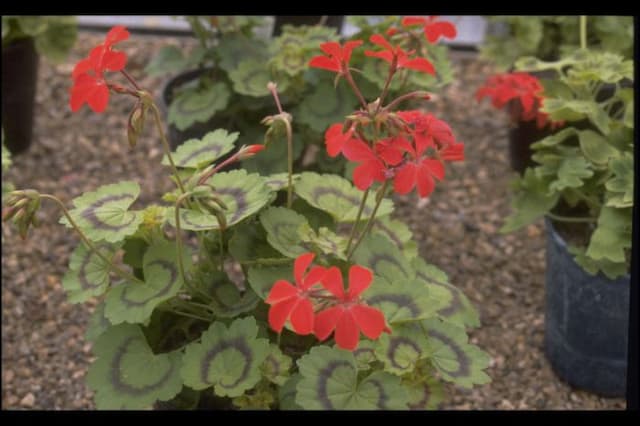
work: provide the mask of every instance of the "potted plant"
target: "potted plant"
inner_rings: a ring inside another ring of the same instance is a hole
[[[173,79],[169,80],[165,91],[168,107],[168,121],[172,127],[169,133],[177,136],[171,141],[174,147],[192,137],[200,137],[212,128],[223,127],[240,132],[238,144],[254,144],[262,141],[262,132],[258,121],[268,113],[271,103],[266,81],[277,80],[283,107],[292,111],[297,118],[292,124],[294,133],[303,135],[304,144],[295,146],[294,157],[298,165],[312,163],[317,171],[342,172],[345,162],[328,157],[321,148],[328,127],[356,107],[359,102],[344,84],[337,87],[336,98],[327,98],[326,93],[333,90],[334,78],[323,71],[305,66],[315,53],[319,42],[339,40],[335,29],[319,25],[283,25],[281,34],[272,38],[266,37],[257,30],[259,22],[253,17],[190,17],[190,23],[199,41],[199,46],[186,56],[175,47],[167,46],[148,68],[151,73],[181,72]],[[423,35],[427,18],[388,17],[375,25],[364,19],[355,21],[361,30],[349,39],[363,39],[392,27],[391,40],[406,50],[416,50],[435,64],[433,72],[416,75],[401,69],[399,77],[386,90],[389,96],[397,97],[402,93],[418,90],[433,90],[449,82],[452,76],[446,47]],[[382,91],[386,83],[386,71],[383,65],[367,62],[364,54],[356,51],[352,59],[353,66],[362,70],[362,75],[357,77],[364,96],[371,97]],[[286,166],[284,144],[274,144],[274,149],[247,161],[244,165],[248,170],[264,173],[285,172]],[[446,25],[449,30],[443,37],[455,37],[455,28],[451,23],[435,19],[428,26]]]
[[[633,200],[633,62],[615,53],[582,49],[557,61],[545,62],[532,57],[525,57],[516,62],[516,68],[525,71],[553,71],[558,76],[553,84],[546,87],[546,97],[542,110],[553,120],[564,120],[567,126],[533,144],[535,166],[527,168],[523,176],[515,180],[513,210],[502,230],[506,232],[514,231],[544,216],[547,232],[546,312],[545,317],[545,349],[552,366],[559,376],[574,386],[610,396],[624,396],[626,380],[629,292],[630,279],[629,270]],[[608,90],[604,85],[613,85],[613,93],[602,100],[601,91]]]
[[[546,114],[538,112],[544,99],[544,90],[548,84],[554,84],[555,76],[552,71],[513,72],[514,63],[517,58],[525,56],[533,56],[541,60],[556,61],[561,54],[570,53],[579,47],[580,18],[576,16],[493,16],[488,18],[491,29],[480,50],[481,56],[489,60],[499,69],[508,69],[509,73],[501,73],[489,78],[485,86],[478,90],[478,99],[488,95],[496,108],[501,108],[506,104],[511,118],[509,134],[509,158],[512,169],[521,174],[525,168],[533,165],[531,146],[534,142],[552,134],[553,130],[561,126],[563,122],[553,122],[546,119]],[[633,20],[631,16],[591,16],[583,18],[584,27],[589,29],[587,36],[587,42],[590,48],[619,54],[631,59],[633,51]],[[601,91],[599,101],[603,101],[610,96],[613,87]],[[519,98],[520,102],[512,100]]]
[[[172,152],[164,134],[159,111],[152,98],[125,70],[127,55],[115,47],[130,36],[124,27],[114,27],[94,51],[74,67],[70,104],[74,112],[87,103],[95,112],[106,109],[111,94],[124,94],[136,100],[128,121],[128,142],[134,147],[147,117],[156,123],[175,189],[153,205],[131,209],[141,190],[135,181],[107,184],[74,199],[70,210],[56,197],[33,190],[12,191],[6,200],[2,219],[14,221],[24,238],[42,201],[58,203],[63,213],[62,223],[80,236],[81,242],[73,253],[63,283],[71,302],[80,303],[95,297],[100,301],[87,331],[96,357],[87,376],[100,409],[143,409],[164,401],[171,408],[312,409],[424,409],[436,407],[443,397],[442,380],[466,387],[486,383],[489,355],[468,341],[466,328],[480,325],[477,313],[462,292],[448,282],[447,275],[418,256],[406,224],[389,217],[394,207],[389,192],[410,193],[415,187],[420,197],[428,197],[445,174],[446,162],[464,160],[463,147],[446,123],[420,110],[397,110],[400,100],[426,98],[426,92],[414,92],[386,101],[383,93],[367,102],[351,74],[350,58],[364,41],[323,42],[308,66],[334,72],[339,85],[348,84],[365,103],[339,121],[344,131],[330,132],[325,141],[327,150],[355,163],[354,184],[338,175],[293,171],[292,115],[283,109],[277,83],[266,84],[276,104],[263,122],[272,133],[286,133],[288,172],[267,176],[241,169],[228,171],[228,166],[273,148],[260,144],[233,147],[239,134],[220,129],[185,143]],[[373,34],[366,56],[388,63],[389,81],[403,68],[419,73],[429,69],[429,61],[390,44],[382,34]],[[112,72],[121,72],[129,82],[126,86],[111,81]]]
[[[77,30],[75,17],[31,16],[2,16],[2,125],[6,135],[6,144],[9,150],[15,154],[24,151],[30,146],[33,126],[33,114],[35,99],[39,54],[58,62],[63,60],[75,42]]]

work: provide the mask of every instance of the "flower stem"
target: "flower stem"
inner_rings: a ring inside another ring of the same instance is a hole
[[[71,216],[65,205],[55,196],[47,194],[40,194],[41,198],[49,199],[54,201],[59,205],[68,221],[78,233],[84,244],[103,261],[118,275],[128,281],[144,284],[144,282],[130,273],[120,268],[114,264],[99,251],[80,229]]]
[[[392,63],[390,66],[388,75],[384,85],[383,90],[380,96],[378,105],[376,109],[376,113],[378,113],[387,94],[393,77],[395,75],[397,68],[397,56],[394,55]]]
[[[583,15],[581,15],[579,19],[580,19],[580,37],[581,49],[586,49],[587,47],[587,16]]]
[[[355,83],[349,70],[347,68],[347,70],[344,74],[346,81],[347,81],[358,98],[360,102],[362,107],[366,110],[367,106],[367,104],[360,90]]]
[[[370,190],[370,188],[367,188],[362,197],[355,221],[351,230],[348,242],[347,244],[346,253],[349,253],[353,240],[355,236],[357,227],[360,221]]]
[[[549,212],[545,214],[551,219],[558,221],[572,223],[592,223],[597,221],[597,219],[596,218],[586,217],[570,217],[558,215]]]
[[[133,78],[126,70],[122,69],[121,72],[134,87],[137,90],[141,90],[141,89]]]
[[[370,231],[373,226],[377,212],[383,200],[389,181],[385,180],[382,186],[379,190],[376,196],[376,203],[373,210],[363,231],[356,242],[352,250],[347,255],[347,260],[349,260],[360,244],[364,238]]]
[[[183,261],[183,256],[182,237],[181,232],[180,217],[179,212],[181,203],[191,194],[189,193],[184,193],[176,199],[175,208],[176,237],[177,260],[179,271],[184,284],[188,284],[187,283]]]
[[[207,322],[211,322],[211,318],[206,318],[192,313],[188,313],[180,311],[174,310],[176,309],[171,309],[170,312],[183,316]]]
[[[287,135],[287,141],[288,177],[287,203],[287,208],[291,209],[292,203],[292,198],[293,186],[292,182],[293,168],[293,150],[292,131],[290,122],[286,119],[284,119]]]
[[[159,111],[155,103],[151,103],[151,107],[153,111],[154,115],[154,119],[157,128],[160,134],[164,149],[169,161],[176,179],[176,182],[180,190],[183,194],[186,192],[182,182],[179,176],[178,171],[171,154],[171,150],[164,131],[161,120]]]

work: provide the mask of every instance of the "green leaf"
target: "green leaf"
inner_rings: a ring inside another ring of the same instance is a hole
[[[515,195],[512,201],[512,212],[499,232],[504,233],[512,232],[530,224],[541,217],[556,205],[560,194],[548,194],[549,185],[548,180],[537,176],[534,169],[528,168],[522,177],[518,177],[514,182]]]
[[[239,33],[232,33],[220,38],[219,43],[216,47],[216,53],[220,56],[219,67],[228,73],[233,72],[244,61],[252,58],[258,61],[262,61],[268,59],[267,48],[267,44],[262,40],[255,37],[251,38]]]
[[[601,209],[597,227],[592,236],[587,250],[586,255],[596,260],[607,259],[611,261],[620,263],[625,262],[625,249],[631,249],[631,208],[619,209],[605,206]]]
[[[237,139],[239,134],[238,132],[229,133],[226,129],[217,129],[208,133],[201,139],[191,139],[180,145],[172,155],[174,162],[178,167],[193,168],[200,168],[212,163],[234,148],[234,143]],[[165,156],[161,162],[165,165],[170,165],[169,159]]]
[[[316,410],[323,409],[327,410],[344,409],[350,410],[397,409],[406,409],[407,397],[406,393],[400,384],[400,378],[383,372],[375,372],[369,375],[361,381],[358,380],[358,371],[354,355],[350,352],[325,346],[312,347],[309,353],[300,358],[297,362],[302,379],[297,386],[296,403],[305,409]]]
[[[579,132],[575,128],[571,127],[567,127],[546,137],[538,141],[530,146],[534,149],[540,149],[544,147],[551,147],[559,144],[563,142],[573,136],[577,135]]]
[[[223,110],[227,107],[231,93],[225,82],[219,82],[203,88],[193,88],[185,90],[175,97],[169,108],[168,115],[168,122],[176,126],[179,130],[184,131],[197,122],[206,122],[213,117],[216,112]]]
[[[305,97],[293,113],[297,121],[307,125],[317,132],[324,132],[331,123],[344,121],[345,116],[353,112],[356,104],[356,100],[346,82],[340,85],[335,90],[329,82],[323,81],[315,87],[313,92]]]
[[[35,37],[35,46],[38,53],[45,56],[50,60],[56,63],[63,62],[76,42],[77,34],[77,26],[75,17],[60,17],[56,19],[50,19],[45,32]]]
[[[384,371],[400,376],[413,372],[417,365],[418,361],[426,355],[428,345],[426,337],[419,323],[411,323],[393,327],[392,334],[383,333],[380,337],[375,352],[377,359],[383,362],[384,366]]]
[[[228,248],[229,252],[234,259],[240,262],[253,261],[259,261],[265,259],[281,258],[281,254],[272,247],[267,241],[267,236],[263,227],[259,226],[255,226],[253,222],[247,221],[247,225],[241,225],[234,227],[234,232],[228,243]]]
[[[317,234],[310,226],[308,228],[304,226],[300,232],[302,235],[305,231],[307,233],[302,236],[303,244],[310,245],[314,248],[315,251],[320,251],[325,254],[334,256],[342,260],[346,260],[347,239],[336,234],[327,227],[320,227]]]
[[[224,212],[228,227],[236,224],[255,213],[270,202],[272,193],[265,184],[263,178],[256,173],[248,174],[245,170],[240,169],[217,173],[205,182],[215,188],[215,194],[226,204],[227,208]],[[180,209],[181,228],[185,230],[201,231],[219,229],[219,225],[216,217],[210,214],[192,210]],[[169,209],[167,219],[170,224],[175,227],[175,209]]]
[[[108,319],[115,325],[124,322],[133,323],[144,323],[149,319],[156,306],[176,295],[183,284],[177,265],[177,252],[175,244],[166,240],[156,240],[150,245],[143,258],[144,283],[126,282],[111,289],[107,295],[105,312]],[[183,260],[186,270],[191,266],[191,256],[188,249],[183,248]]]
[[[590,257],[585,254],[586,249],[572,246],[568,246],[569,252],[573,254],[576,262],[587,272],[592,275],[596,275],[600,271],[610,279],[613,280],[621,276],[623,276],[629,273],[626,262],[613,262],[607,259],[596,260]]]
[[[185,61],[182,50],[178,46],[171,45],[167,46],[163,46],[152,58],[145,68],[145,73],[151,76],[155,76],[173,72],[177,73],[183,71],[185,68]]]
[[[563,158],[557,172],[557,179],[550,184],[549,189],[550,194],[555,191],[560,192],[567,188],[577,188],[583,186],[583,180],[593,176],[593,170],[589,167],[591,166],[583,157],[573,157],[569,158]]]
[[[387,238],[381,235],[371,233],[366,236],[353,254],[354,261],[358,264],[369,268],[373,270],[375,274],[385,279],[390,283],[393,283],[411,280],[415,277],[415,273],[411,267],[408,261],[394,244]]]
[[[271,382],[283,387],[290,377],[290,371],[292,364],[292,359],[288,356],[283,354],[281,350],[276,345],[272,344],[269,347],[269,352],[264,362],[261,367],[261,372],[264,377]]]
[[[543,106],[542,111],[550,114],[550,118],[554,121],[566,120],[567,121],[579,121],[586,117],[597,127],[599,131],[605,135],[609,133],[609,128],[611,120],[605,110],[592,100],[567,100],[552,98],[546,98]]]
[[[3,139],[1,147],[2,147],[2,153],[1,160],[2,170],[3,172],[8,170],[11,165],[12,161],[11,160],[11,154],[4,144],[4,134],[2,131],[2,139]]]
[[[249,172],[257,172],[263,175],[270,175],[282,173],[286,175],[288,164],[287,160],[288,152],[286,136],[281,137],[275,137],[265,145],[265,149],[258,154],[246,160],[242,161],[242,167]],[[303,151],[305,144],[293,142],[293,161],[297,160]],[[255,143],[260,143],[265,140],[263,131],[260,128],[259,139]],[[288,186],[288,181],[286,181],[286,186]]]
[[[270,190],[274,191],[278,191],[287,189],[289,185],[288,180],[288,173],[278,173],[265,177],[265,183]],[[300,179],[300,174],[292,174],[292,183],[295,184]]]
[[[356,362],[358,370],[362,371],[371,369],[371,363],[378,361],[375,353],[375,349],[378,345],[378,341],[375,342],[370,340],[363,340],[359,342],[358,347],[353,351]]]
[[[295,403],[296,392],[296,388],[302,377],[300,374],[295,374],[290,377],[279,389],[278,395],[279,403],[279,410],[302,410],[302,407]]]
[[[609,165],[614,176],[606,182],[605,186],[607,190],[616,194],[609,197],[606,204],[607,206],[620,208],[633,207],[633,181],[634,177],[633,162],[633,157],[630,153],[626,153],[623,157],[611,160]]]
[[[191,343],[186,347],[181,372],[185,385],[197,390],[205,389],[213,386],[216,395],[233,397],[239,396],[257,384],[261,377],[260,367],[269,353],[269,344],[267,339],[257,338],[258,327],[253,317],[234,320],[229,327],[219,322],[214,322],[207,331],[202,334],[201,343]]]
[[[620,155],[619,151],[609,144],[608,140],[600,134],[591,130],[579,131],[580,146],[586,158],[597,165],[604,166],[608,163],[609,158],[614,158]]]
[[[110,264],[101,259],[96,252],[89,250],[82,242],[76,248],[72,254],[70,260],[69,269],[65,274],[62,281],[63,288],[68,292],[68,301],[71,303],[80,303],[85,302],[92,297],[101,295],[107,290],[110,283]],[[100,244],[96,247],[108,260],[112,261],[118,247],[108,244]]]
[[[259,297],[264,300],[273,286],[275,282],[282,279],[293,282],[293,270],[292,265],[266,266],[251,266],[248,271],[248,281],[250,286]]]
[[[269,71],[264,65],[264,63],[254,59],[246,59],[239,63],[236,68],[230,71],[228,75],[233,84],[234,91],[240,94],[255,97],[261,97],[269,95],[269,91],[266,84],[273,79]],[[285,87],[278,86],[280,90],[285,90]]]
[[[490,378],[483,370],[489,366],[490,356],[474,345],[467,343],[468,338],[464,329],[436,319],[422,321],[428,338],[428,356],[432,364],[444,379],[466,388],[471,388],[473,384],[484,384],[489,382]]]
[[[412,239],[412,233],[408,226],[403,222],[389,217],[377,218],[372,228],[372,232],[385,236],[397,246],[404,253],[407,258],[413,258],[419,255],[417,245]]]
[[[197,277],[199,284],[199,288],[204,288],[206,292],[212,299],[210,305],[215,315],[220,318],[233,318],[243,313],[251,311],[255,308],[260,300],[255,293],[251,289],[241,292],[225,273],[215,270],[207,270],[200,273]]]
[[[96,307],[88,322],[87,329],[85,333],[85,340],[90,342],[94,342],[106,331],[111,328],[112,324],[105,316],[105,303],[101,301]]]
[[[179,373],[179,367],[181,363],[181,354],[178,350],[170,353],[154,355],[138,325],[119,325],[111,328],[99,337],[94,346],[94,352],[98,358],[89,368],[87,379],[88,386],[95,392],[95,401],[98,409],[149,409],[156,400],[167,401],[179,393],[182,387],[182,380]]]
[[[302,173],[299,181],[295,186],[295,192],[312,206],[328,213],[338,222],[355,222],[358,210],[363,193],[353,186],[350,182],[345,179],[335,175],[324,175],[311,172]],[[382,217],[390,214],[393,209],[393,204],[390,200],[386,199],[382,201],[377,213],[377,217]],[[363,211],[363,218],[370,216],[375,205],[375,197],[369,197]]]
[[[432,376],[428,376],[420,381],[416,381],[403,379],[403,387],[407,390],[409,397],[408,407],[412,410],[432,410],[437,409],[444,400],[444,388],[442,384]]]
[[[140,190],[139,185],[133,181],[125,181],[114,184],[105,185],[92,192],[88,192],[72,200],[75,208],[69,211],[71,217],[90,240],[95,241],[105,240],[106,242],[115,243],[121,241],[126,237],[135,233],[143,218],[140,211],[127,211],[138,197]],[[62,216],[60,223],[71,227],[66,218]]]
[[[267,233],[267,240],[271,246],[287,257],[296,258],[300,255],[309,251],[309,247],[302,239],[301,231],[304,232],[313,232],[304,216],[300,215],[294,211],[283,207],[271,207],[260,213],[260,221]]]
[[[398,280],[390,284],[384,279],[376,277],[371,286],[363,296],[364,300],[370,305],[379,309],[383,312],[385,318],[388,323],[393,324],[419,320],[427,318],[433,315],[437,309],[443,305],[440,301],[432,299],[421,283],[415,280]]]
[[[456,287],[450,284],[446,273],[436,267],[436,266],[428,264],[420,257],[413,259],[412,264],[416,271],[416,277],[422,281],[432,299],[438,300],[441,304],[437,310],[438,317],[444,321],[461,326],[474,327],[480,326],[480,321],[477,311],[462,291]]]

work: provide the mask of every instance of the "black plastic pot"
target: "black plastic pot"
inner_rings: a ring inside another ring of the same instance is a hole
[[[541,129],[538,128],[534,119],[533,121],[519,122],[517,126],[513,127],[509,130],[509,159],[511,168],[521,174],[522,174],[527,167],[535,166],[536,164],[532,159],[533,150],[531,148],[532,144],[552,134],[548,126]]]
[[[572,255],[568,252],[566,243],[553,227],[552,223],[547,219],[547,225],[545,337],[545,353],[557,375],[572,386],[605,396],[616,397],[625,396],[626,387],[630,280],[629,275],[612,280],[601,274],[593,276],[584,271],[574,260]]]
[[[2,47],[2,125],[4,132],[4,142],[8,149],[15,155],[28,149],[32,140],[34,116],[35,98],[39,58],[32,38],[22,38]]]

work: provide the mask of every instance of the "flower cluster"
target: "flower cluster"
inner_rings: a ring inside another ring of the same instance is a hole
[[[484,86],[480,87],[476,93],[476,99],[479,101],[486,97],[490,98],[494,107],[500,110],[511,101],[517,101],[516,107],[511,109],[513,122],[524,121],[531,121],[535,120],[538,128],[543,128],[548,125],[554,128],[562,126],[564,122],[550,120],[548,114],[541,111],[544,102],[543,87],[538,78],[528,73],[522,72],[513,72],[493,75],[489,78]]]
[[[77,112],[86,102],[92,110],[99,113],[104,111],[108,103],[109,97],[109,85],[104,78],[104,71],[120,71],[124,69],[128,56],[123,52],[113,51],[113,45],[129,38],[129,32],[124,26],[115,26],[106,35],[104,43],[93,48],[87,57],[77,63],[72,72],[73,84],[71,89],[70,104],[72,111]]]
[[[383,108],[382,103],[386,90],[379,99],[368,105],[363,101],[363,108],[349,116],[345,122],[332,124],[325,133],[325,142],[328,155],[333,158],[341,154],[350,161],[357,163],[353,173],[354,184],[361,190],[366,190],[375,182],[384,183],[393,179],[393,189],[400,194],[407,194],[417,187],[420,197],[428,197],[434,190],[436,180],[441,180],[445,177],[444,161],[462,161],[464,157],[464,145],[456,140],[449,125],[431,114],[419,110],[391,111],[402,100],[414,97],[430,98],[425,92],[415,92],[402,99],[396,99]],[[412,57],[415,52],[407,52],[398,46],[393,46],[381,35],[375,34],[370,37],[371,42],[382,47],[382,51],[365,51],[365,55],[380,58],[389,63],[388,84],[399,69],[406,68],[425,73],[436,74],[433,66],[426,58]],[[312,59],[309,65],[330,70],[345,76],[358,95],[358,89],[348,73],[349,69],[348,61],[354,48],[361,45],[363,41],[352,41],[341,47],[336,43],[327,43],[322,46],[323,51],[329,54],[332,66],[328,67],[328,58],[320,55]],[[406,25],[414,25],[410,19]]]
[[[275,283],[265,302],[271,305],[269,312],[269,325],[280,334],[288,319],[293,329],[299,336],[314,333],[319,340],[324,341],[335,329],[335,340],[338,347],[351,350],[357,349],[360,331],[370,339],[377,339],[383,331],[391,332],[386,325],[383,313],[378,309],[369,306],[360,299],[360,295],[369,287],[373,279],[372,271],[357,265],[350,266],[349,275],[349,289],[345,292],[341,270],[335,266],[328,268],[315,265],[305,274],[315,257],[315,253],[305,253],[297,258],[294,265],[295,286],[284,279]]]

